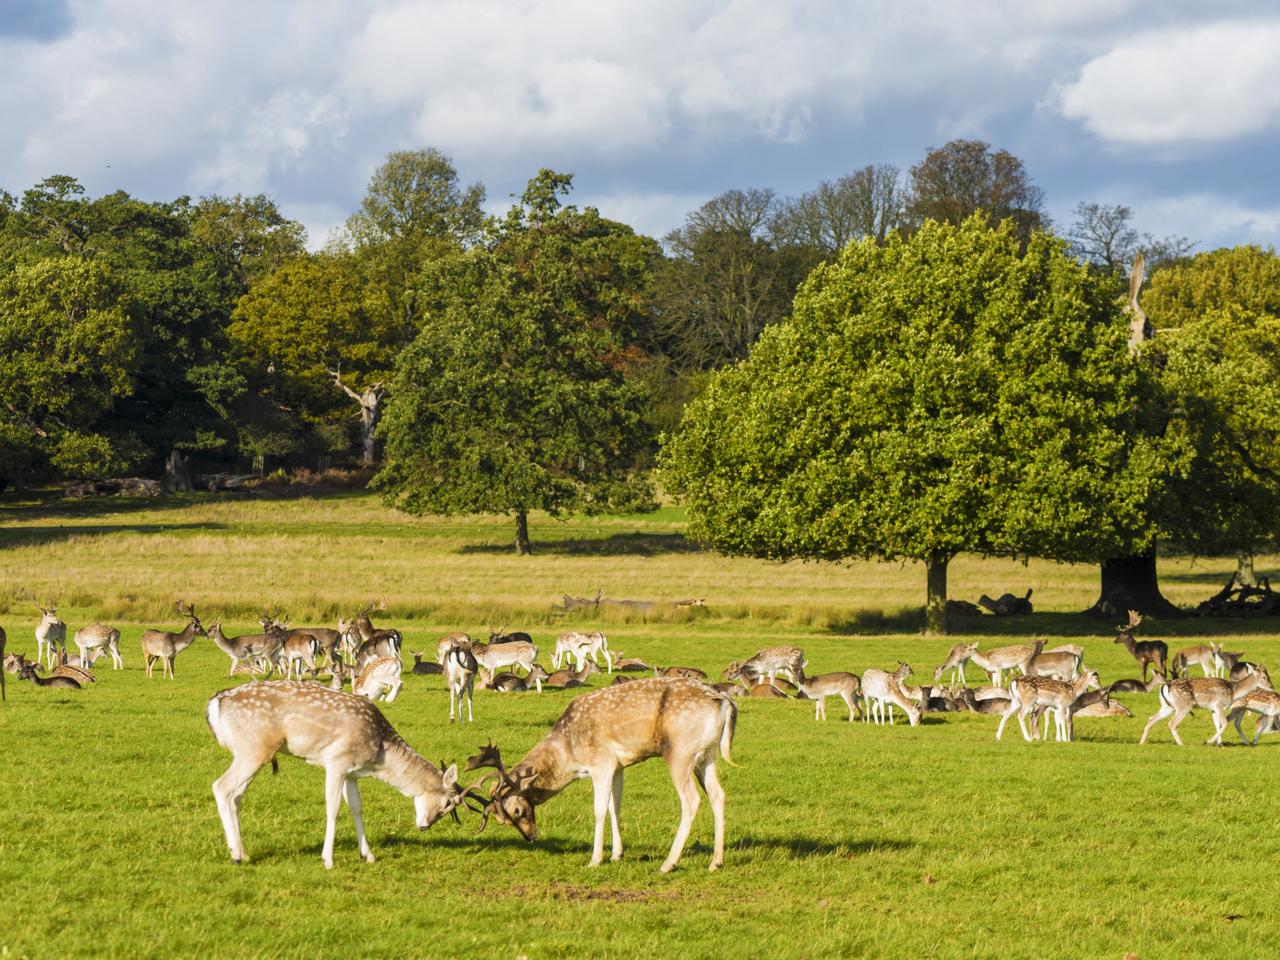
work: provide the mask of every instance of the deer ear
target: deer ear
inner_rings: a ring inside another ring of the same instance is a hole
[[[444,788],[450,788],[457,782],[458,774],[458,769],[456,763],[451,765],[444,771],[442,777]]]

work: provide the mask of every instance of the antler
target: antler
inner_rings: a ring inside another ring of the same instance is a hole
[[[1143,616],[1139,611],[1133,610],[1128,610],[1129,622],[1125,628],[1126,629],[1133,629],[1139,626],[1143,620]]]
[[[481,745],[477,754],[468,758],[466,770],[469,771],[486,767],[491,767],[497,770],[501,778],[504,782],[509,780],[505,767],[501,759],[500,750],[491,741],[486,745]]]

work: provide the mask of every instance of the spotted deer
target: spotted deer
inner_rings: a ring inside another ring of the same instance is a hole
[[[38,675],[36,662],[27,662],[22,665],[18,674],[19,680],[28,680],[37,687],[50,688],[81,689],[82,685],[79,681],[69,676],[57,675],[45,678]]]
[[[494,673],[505,667],[519,667],[527,673],[532,672],[538,653],[538,648],[531,643],[521,641],[511,641],[499,644],[471,642],[470,647],[471,651],[480,667]]]
[[[45,664],[51,669],[56,663],[58,650],[66,650],[66,625],[56,614],[56,605],[51,603],[47,608],[40,603],[36,607],[41,610],[42,616],[35,628],[35,637],[37,644],[37,654],[36,663]]]
[[[1280,694],[1272,690],[1256,689],[1235,700],[1231,705],[1228,718],[1233,721],[1242,742],[1248,742],[1242,728],[1242,721],[1246,713],[1252,712],[1258,714],[1258,720],[1251,745],[1255,746],[1262,735],[1266,732],[1280,730]]]
[[[85,663],[92,663],[101,652],[105,650],[111,654],[113,669],[123,669],[123,661],[119,648],[120,630],[107,625],[98,623],[78,629],[74,636],[74,642],[78,649],[81,661]]]
[[[397,658],[378,658],[363,668],[353,681],[352,692],[356,695],[365,697],[371,700],[384,699],[389,703],[395,700],[403,686],[401,661]]]
[[[1147,680],[1148,666],[1162,676],[1167,677],[1168,646],[1164,641],[1136,641],[1133,633],[1143,621],[1143,617],[1138,611],[1130,610],[1128,623],[1117,627],[1118,635],[1113,642],[1124,646],[1140,667],[1142,679]]]
[[[896,705],[905,713],[911,726],[917,726],[921,720],[921,708],[908,698],[900,685],[913,672],[907,663],[899,661],[897,670],[892,673],[875,668],[868,669],[862,674],[861,685],[864,706],[863,721],[873,720],[878,724],[884,724],[886,710],[888,722],[892,725],[893,721],[892,706]]]
[[[717,754],[729,763],[738,710],[732,699],[697,681],[680,678],[647,678],[609,687],[575,698],[546,735],[509,771],[504,767],[498,749],[491,744],[470,758],[467,769],[494,767],[496,782],[483,812],[485,824],[490,816],[514,827],[527,842],[537,840],[536,808],[555,796],[576,779],[590,778],[593,784],[595,828],[590,866],[603,863],[605,817],[609,816],[612,842],[611,861],[621,860],[623,853],[620,822],[624,768],[659,755],[665,760],[682,807],[678,830],[660,870],[667,873],[678,866],[699,805],[698,785],[710,801],[715,824],[711,870],[720,869],[724,859],[725,794],[717,775]]]
[[[262,621],[267,625],[263,632],[229,637],[225,634],[219,618],[214,620],[206,634],[220,650],[230,657],[229,676],[233,676],[239,666],[244,665],[268,673],[280,665],[285,636],[283,632],[276,628],[271,615],[263,614]]]
[[[1268,672],[1261,667],[1253,673],[1237,681],[1212,677],[1171,680],[1161,685],[1158,691],[1160,709],[1148,721],[1139,740],[1140,745],[1145,743],[1152,727],[1162,718],[1170,717],[1168,726],[1174,740],[1179,746],[1184,745],[1177,731],[1178,725],[1197,707],[1209,710],[1213,718],[1216,733],[1205,742],[1222,746],[1222,735],[1228,727],[1227,713],[1233,703],[1252,691],[1273,689]]]
[[[476,660],[469,646],[458,645],[449,649],[444,658],[444,673],[449,694],[449,722],[455,722],[455,704],[457,720],[461,723],[462,702],[465,695],[467,710],[467,722],[473,722],[472,708],[475,679],[479,668]]]
[[[1204,676],[1222,677],[1225,673],[1221,657],[1222,645],[1212,641],[1208,646],[1200,645],[1183,648],[1174,653],[1169,662],[1170,674],[1171,678],[1184,678],[1189,677],[1190,666],[1196,665],[1201,668]]]
[[[355,824],[360,856],[370,863],[374,860],[362,823],[358,778],[373,775],[414,799],[416,827],[423,831],[454,810],[466,795],[457,785],[457,765],[435,767],[410,748],[370,700],[313,683],[294,681],[255,681],[216,694],[207,702],[206,719],[217,743],[234,755],[231,765],[212,787],[231,858],[237,864],[248,859],[243,849],[238,814],[241,798],[258,771],[269,762],[275,765],[277,753],[294,756],[325,769],[326,831],[321,856],[325,868],[332,868],[336,820],[344,795]]]
[[[722,679],[729,681],[741,679],[751,685],[766,679],[772,684],[777,674],[786,674],[792,683],[797,683],[807,662],[801,649],[794,646],[779,646],[760,650],[745,662],[732,661],[722,674]]]
[[[1073,651],[1043,651],[1044,639],[1035,639],[1033,647],[1033,654],[1026,662],[1023,668],[1025,675],[1048,677],[1068,682],[1074,681],[1078,676],[1082,667],[1081,656]]]
[[[1008,719],[1016,712],[1025,741],[1034,739],[1026,726],[1026,719],[1036,708],[1043,707],[1055,711],[1056,717],[1057,740],[1069,742],[1073,739],[1073,719],[1080,697],[1091,687],[1101,687],[1096,670],[1086,670],[1072,683],[1045,677],[1027,675],[1013,679],[1009,685],[1010,701],[1003,715],[995,739],[999,742]]]
[[[178,633],[146,629],[141,636],[140,643],[148,678],[152,677],[154,664],[161,661],[163,668],[163,675],[173,679],[174,673],[174,662],[176,655],[189,646],[198,635],[208,637],[208,634],[197,616],[193,604],[186,604],[180,599],[177,604],[178,611],[188,618],[188,624]]]

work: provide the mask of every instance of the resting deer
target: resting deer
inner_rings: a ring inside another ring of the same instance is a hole
[[[424,662],[422,659],[424,652],[420,651],[412,653],[414,660],[414,664],[411,669],[414,674],[420,675],[443,674],[443,666],[437,662]]]
[[[1259,717],[1251,745],[1256,745],[1261,736],[1269,730],[1274,731],[1280,729],[1280,695],[1272,690],[1256,689],[1237,699],[1230,705],[1229,719],[1233,721],[1242,742],[1248,742],[1242,730],[1242,721],[1245,713],[1252,712],[1257,713]]]
[[[1173,738],[1179,746],[1184,745],[1177,732],[1178,725],[1197,707],[1210,710],[1216,731],[1205,743],[1222,745],[1222,735],[1228,727],[1227,712],[1234,702],[1257,689],[1272,690],[1272,683],[1265,668],[1259,668],[1256,672],[1236,682],[1214,677],[1171,680],[1161,685],[1158,692],[1160,703],[1160,710],[1149,719],[1138,742],[1145,743],[1152,726],[1165,716],[1171,717],[1168,725]]]
[[[583,686],[587,678],[601,671],[594,661],[587,660],[579,670],[563,669],[554,672],[541,681],[540,690],[542,685],[552,688],[565,688]]]
[[[50,604],[47,608],[41,604],[36,606],[41,610],[42,616],[35,629],[35,637],[37,644],[37,654],[36,663],[45,664],[51,669],[57,661],[58,650],[66,651],[66,624],[56,616],[56,605]]]
[[[81,689],[81,684],[75,679],[69,676],[57,675],[46,678],[39,676],[34,662],[27,662],[22,665],[18,674],[19,680],[30,680],[34,686],[43,687],[74,689]]]
[[[856,711],[860,712],[858,702],[859,678],[856,674],[845,672],[834,672],[809,677],[802,675],[799,679],[797,697],[815,700],[815,720],[826,720],[825,699],[830,696],[837,696],[844,701],[849,710],[848,721],[853,722]]]
[[[82,663],[92,663],[103,650],[108,651],[112,659],[113,669],[123,669],[123,660],[119,649],[120,631],[113,627],[98,623],[79,629],[74,636],[74,642],[78,649]]]
[[[1174,653],[1169,662],[1170,674],[1171,678],[1184,678],[1189,676],[1189,670],[1192,665],[1199,665],[1205,677],[1213,676],[1218,677],[1224,675],[1221,658],[1222,644],[1214,642],[1207,646],[1200,645],[1183,648]]]
[[[465,695],[469,722],[473,721],[472,708],[474,687],[478,664],[469,647],[459,645],[451,648],[445,656],[444,665],[444,673],[449,693],[449,719],[451,723],[455,722],[455,704],[457,709],[457,721],[461,721],[462,700]]]
[[[1026,719],[1036,707],[1044,707],[1056,711],[1057,740],[1069,742],[1073,739],[1073,720],[1079,699],[1089,687],[1100,687],[1097,671],[1091,669],[1084,672],[1072,683],[1039,676],[1024,676],[1013,679],[1009,685],[1010,700],[997,731],[995,740],[1000,741],[1007,721],[1016,712],[1025,741],[1033,739],[1027,728]]]
[[[545,669],[538,664],[534,664],[533,668],[527,677],[521,677],[513,673],[502,673],[493,678],[491,688],[497,692],[525,692],[536,687],[537,692],[541,693],[541,683],[546,680],[549,676]]]
[[[497,748],[491,744],[469,760],[468,769],[493,766],[498,780],[482,813],[514,827],[526,841],[537,840],[536,807],[551,799],[576,779],[589,777],[593,785],[595,826],[591,867],[603,863],[605,816],[610,818],[613,862],[621,859],[624,851],[619,827],[624,767],[661,755],[667,763],[681,805],[681,819],[671,847],[660,869],[668,873],[678,865],[699,805],[699,784],[711,804],[714,821],[714,839],[710,870],[720,869],[724,859],[725,794],[717,775],[717,753],[729,763],[737,713],[733,700],[700,682],[679,678],[646,678],[596,691],[573,699],[551,730],[510,772],[504,768]]]
[[[403,685],[401,660],[395,658],[381,658],[372,662],[362,669],[352,683],[352,693],[373,700],[383,698],[389,703],[395,700]]]
[[[374,858],[364,832],[357,778],[373,775],[414,799],[416,826],[423,831],[456,808],[466,794],[457,787],[457,766],[438,769],[410,748],[369,700],[314,683],[293,681],[257,681],[215,694],[208,702],[205,715],[216,742],[234,755],[229,769],[212,786],[232,861],[238,864],[246,860],[237,817],[241,798],[258,771],[282,752],[325,768],[326,828],[322,857],[325,868],[332,868],[336,818],[344,795],[355,823],[360,855],[370,863]]]
[[[220,650],[230,657],[229,677],[234,675],[238,666],[244,665],[261,669],[268,673],[280,664],[284,641],[284,632],[276,629],[271,617],[264,615],[263,620],[269,626],[263,632],[230,637],[225,635],[219,618],[214,620],[206,634]]]
[[[793,683],[797,683],[807,662],[801,649],[794,646],[779,646],[760,650],[745,662],[732,661],[722,674],[722,679],[730,681],[741,679],[752,685],[766,678],[772,684],[777,674],[785,674]]]
[[[1144,619],[1138,611],[1129,610],[1129,623],[1115,628],[1120,632],[1113,642],[1123,645],[1140,666],[1142,679],[1147,680],[1148,665],[1160,675],[1167,677],[1168,646],[1164,641],[1135,641],[1133,633]]]
[[[141,648],[148,678],[152,677],[153,666],[157,660],[163,664],[163,674],[173,680],[174,672],[174,662],[176,655],[189,646],[195,639],[197,635],[208,637],[208,634],[196,615],[193,604],[184,604],[181,599],[177,603],[178,610],[188,618],[188,624],[178,633],[155,630],[144,630],[140,640]]]
[[[654,666],[655,675],[667,677],[681,677],[687,679],[693,679],[705,681],[708,679],[707,673],[697,668],[679,666],[661,667]]]
[[[82,686],[92,683],[96,683],[96,678],[90,669],[79,664],[71,664],[64,649],[60,657],[60,662],[51,673],[52,677],[63,676],[76,680]]]
[[[871,705],[869,710],[864,709],[863,721],[873,720],[878,724],[883,724],[887,710],[889,724],[893,723],[892,705],[897,705],[906,715],[911,726],[917,726],[921,720],[921,712],[919,706],[909,700],[902,689],[901,682],[912,674],[910,666],[900,660],[897,670],[891,673],[875,668],[865,670],[860,681],[864,705]]]

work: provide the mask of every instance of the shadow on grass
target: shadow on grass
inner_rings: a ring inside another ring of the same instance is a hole
[[[32,526],[0,531],[0,547],[24,545],[41,545],[65,540],[78,536],[101,536],[119,533],[170,534],[181,531],[212,531],[226,529],[225,525],[219,522],[162,524],[151,523],[91,525]]]
[[[872,840],[858,840],[838,841],[822,840],[809,837],[764,837],[748,835],[730,844],[731,849],[746,851],[757,849],[771,850],[792,859],[806,859],[814,857],[837,856],[851,858],[882,851],[894,851],[914,848],[916,844],[911,841],[888,838]]]
[[[1006,636],[1024,641],[1037,635],[1049,637],[1115,637],[1120,620],[1099,619],[1082,613],[1045,612],[1022,616],[1001,617],[989,616],[952,616],[948,635],[960,640],[967,636]],[[1150,619],[1145,621],[1137,639],[1163,637],[1218,637],[1267,635],[1280,633],[1280,616],[1265,616],[1250,618],[1202,618],[1189,615],[1180,619]],[[920,632],[923,624],[923,610],[915,618],[901,617],[881,611],[866,611],[830,625],[827,632],[840,636],[877,636]]]
[[[678,553],[698,553],[702,548],[679,533],[660,534],[648,533],[621,533],[599,538],[573,538],[558,540],[533,540],[531,552],[535,555],[580,556],[647,556]],[[465,544],[457,550],[463,554],[515,555],[513,544]]]

